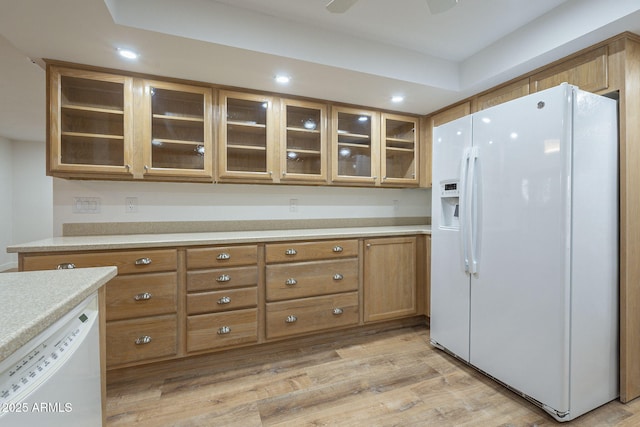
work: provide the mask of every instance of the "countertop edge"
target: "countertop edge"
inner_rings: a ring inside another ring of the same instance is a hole
[[[31,242],[20,245],[13,245],[6,248],[8,253],[33,253],[75,251],[84,250],[107,250],[174,247],[253,243],[283,241],[331,239],[340,238],[356,238],[381,237],[407,235],[431,234],[431,225],[411,226],[356,227],[325,229],[309,229],[221,232],[210,232],[159,234],[60,237]]]
[[[72,275],[77,272],[89,277],[83,277],[82,281],[88,280],[88,283],[79,283],[76,291],[63,298],[52,301],[51,305],[40,311],[32,317],[17,330],[11,331],[0,339],[0,362],[7,358],[54,323],[117,275],[117,267],[97,267],[74,270],[58,271],[23,272],[19,273],[2,273],[10,278],[21,277],[20,281],[28,280],[30,275],[36,273],[40,276],[48,274],[59,274]],[[29,292],[29,284],[19,284],[25,287],[24,292]]]

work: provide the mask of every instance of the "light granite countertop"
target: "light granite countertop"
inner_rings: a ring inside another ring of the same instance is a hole
[[[117,267],[81,268],[83,269],[4,273],[0,273],[0,300],[2,304],[0,311],[0,361],[4,360],[26,343],[55,322],[110,280],[117,275]]]
[[[162,234],[138,234],[116,235],[84,236],[56,237],[7,247],[7,252],[14,253],[60,252],[67,251],[128,249],[158,247],[165,247],[230,244],[323,239],[361,238],[424,234],[431,234],[431,225],[405,225],[398,226],[354,227],[308,229],[267,230],[261,231],[228,231]]]

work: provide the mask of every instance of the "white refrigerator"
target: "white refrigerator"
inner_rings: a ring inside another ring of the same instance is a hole
[[[567,421],[618,397],[618,223],[617,108],[615,100],[585,92],[573,86],[564,84],[472,114],[433,129],[432,249],[430,342],[474,367],[548,411],[557,421]]]

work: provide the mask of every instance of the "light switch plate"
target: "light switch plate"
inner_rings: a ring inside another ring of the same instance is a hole
[[[96,214],[100,213],[101,209],[100,202],[101,202],[99,197],[75,197],[73,207],[72,206],[73,213],[92,214]]]

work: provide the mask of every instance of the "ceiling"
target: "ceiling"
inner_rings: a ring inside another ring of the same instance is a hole
[[[426,114],[624,31],[640,32],[640,0],[461,0],[453,9],[437,15],[431,14],[425,0],[360,0],[344,14],[332,14],[325,10],[325,0],[0,0],[0,136],[13,140],[45,141],[45,76],[42,59],[47,58],[158,75],[330,100],[413,113]],[[132,48],[142,55],[135,61],[124,60],[115,54],[118,47]],[[290,75],[293,80],[286,86],[277,85],[273,78],[278,72]],[[405,95],[403,104],[391,104],[391,95]]]

